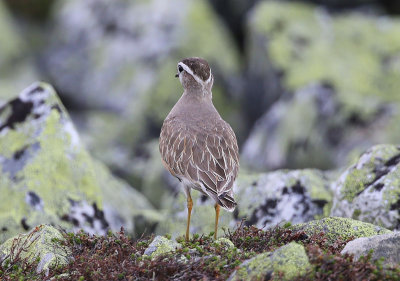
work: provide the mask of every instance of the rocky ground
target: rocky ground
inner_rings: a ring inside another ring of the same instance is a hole
[[[279,226],[263,231],[255,227],[247,227],[240,225],[233,231],[228,231],[215,241],[212,234],[195,234],[187,243],[182,236],[173,241],[169,235],[145,237],[132,240],[122,231],[104,236],[89,235],[83,232],[71,233],[46,225],[38,226],[27,234],[14,237],[5,242],[0,248],[0,257],[4,260],[0,267],[0,276],[5,280],[191,280],[356,280],[400,280],[399,254],[400,234],[370,224],[343,218],[331,218],[298,225],[289,225]]]

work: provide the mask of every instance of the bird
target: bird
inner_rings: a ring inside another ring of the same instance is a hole
[[[236,136],[230,125],[222,119],[212,101],[212,89],[214,78],[209,65],[205,59],[197,57],[189,57],[178,62],[176,75],[183,87],[183,93],[164,120],[160,133],[159,148],[163,165],[171,174],[179,180],[187,200],[187,223],[185,239],[189,242],[189,231],[193,202],[191,196],[191,188],[213,199],[215,203],[215,223],[214,240],[217,236],[220,207],[230,212],[234,211],[237,203],[233,197],[233,188],[239,169],[239,151]]]

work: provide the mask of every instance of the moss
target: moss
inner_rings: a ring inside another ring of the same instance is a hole
[[[247,261],[245,261],[233,275],[231,280],[262,280],[264,276],[275,276],[271,274],[273,273],[276,275],[279,273],[283,273],[283,280],[292,280],[296,277],[304,274],[311,268],[311,264],[309,263],[307,255],[303,246],[295,242],[290,243],[281,247],[273,252],[269,252],[260,254]]]
[[[381,227],[368,223],[363,222],[348,218],[334,217],[330,217],[319,220],[316,220],[305,223],[295,225],[291,228],[296,231],[300,230],[304,231],[309,235],[316,234],[320,232],[324,232],[329,241],[333,242],[339,238],[343,240],[346,240],[350,238],[368,237],[370,236],[391,233],[391,231]]]

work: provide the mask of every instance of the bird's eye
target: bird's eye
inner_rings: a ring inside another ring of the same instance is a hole
[[[183,70],[183,67],[180,65],[179,64],[178,69],[178,70],[180,74]]]

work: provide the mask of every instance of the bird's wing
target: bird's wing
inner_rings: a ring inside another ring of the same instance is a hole
[[[226,122],[221,119],[217,124],[208,124],[205,126],[193,126],[189,128],[184,124],[172,119],[164,122],[161,132],[160,141],[160,151],[164,163],[172,174],[179,178],[185,178],[196,184],[200,185],[203,191],[220,203],[222,207],[229,209],[233,208],[236,204],[233,198],[232,187],[237,175],[239,166],[238,149],[236,138],[232,128]]]

